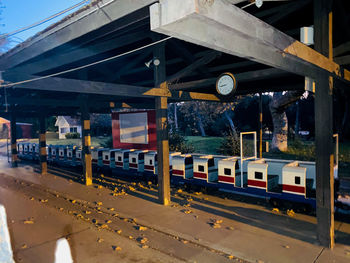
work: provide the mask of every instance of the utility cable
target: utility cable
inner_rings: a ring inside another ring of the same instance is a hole
[[[5,87],[10,87],[22,84],[31,82],[48,78],[53,77],[64,74],[79,70],[99,64],[127,55],[158,44],[162,42],[166,41],[174,37],[171,36],[146,45],[114,56],[104,59],[88,64],[74,68],[67,70],[55,73],[48,75],[35,78],[7,84],[1,85],[0,84],[0,88]]]
[[[84,0],[66,9],[47,18],[35,23],[25,27],[23,27],[14,31],[0,35],[0,39],[6,38],[17,34],[28,30],[38,26],[45,23],[74,9],[90,1],[91,0]]]

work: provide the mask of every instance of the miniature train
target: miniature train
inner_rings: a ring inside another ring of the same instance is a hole
[[[171,152],[169,157],[171,181],[175,184],[188,184],[214,188],[225,191],[277,200],[285,200],[296,203],[301,203],[315,208],[316,204],[315,197],[316,175],[314,162],[269,159],[249,158],[245,159],[237,156],[232,157],[195,154],[182,154],[178,152]],[[93,169],[110,170],[113,174],[136,175],[157,179],[157,152],[145,150],[125,149],[91,148]],[[75,146],[49,145],[47,149],[47,161],[54,165],[63,165],[75,167],[82,165],[82,152],[80,148]],[[18,146],[18,158],[29,160],[39,160],[39,145],[35,143],[20,142]],[[337,164],[334,171],[337,175]]]

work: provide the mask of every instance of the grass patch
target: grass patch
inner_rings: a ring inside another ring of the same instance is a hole
[[[196,153],[211,154],[219,154],[219,149],[224,139],[223,137],[211,137],[191,136],[186,136],[185,138],[187,142],[193,145]]]

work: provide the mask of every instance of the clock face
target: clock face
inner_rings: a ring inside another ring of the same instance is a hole
[[[234,80],[231,76],[227,74],[223,74],[219,79],[217,83],[217,90],[219,94],[224,95],[228,95],[233,91],[234,87]]]

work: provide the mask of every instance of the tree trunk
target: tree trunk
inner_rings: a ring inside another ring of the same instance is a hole
[[[234,124],[232,120],[228,114],[226,110],[224,113],[224,115],[228,121],[229,122],[232,133],[232,134],[236,134],[236,129]]]
[[[199,130],[201,134],[202,137],[205,137],[206,135],[203,124],[202,119],[202,117],[198,111],[197,110],[197,114],[198,124]]]
[[[287,151],[288,147],[288,121],[286,113],[286,109],[292,104],[300,98],[304,91],[290,91],[283,94],[280,92],[275,92],[269,106],[270,108],[271,114],[273,121],[274,128],[272,142],[271,146],[272,150]]]
[[[178,125],[177,110],[177,105],[178,104],[174,103],[174,117],[175,127],[176,133],[178,130]]]

